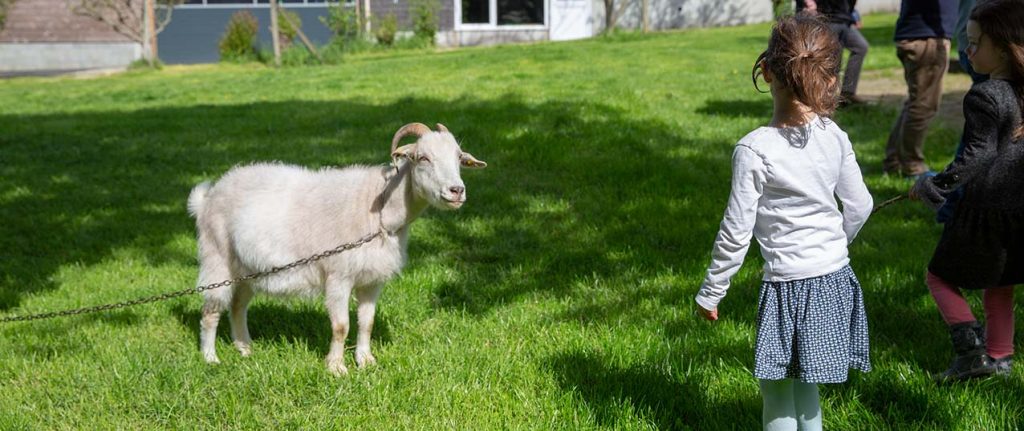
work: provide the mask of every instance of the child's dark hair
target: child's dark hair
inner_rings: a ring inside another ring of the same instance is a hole
[[[1005,52],[1009,65],[1010,83],[1016,95],[1023,115],[1024,113],[1024,0],[994,0],[979,5],[973,10],[970,16],[970,20],[976,21],[982,32],[989,37],[996,46]],[[1024,121],[1014,130],[1014,139],[1024,138]]]
[[[831,116],[838,104],[839,74],[842,49],[836,36],[821,18],[805,13],[801,13],[794,16],[782,18],[776,23],[772,30],[767,50],[759,56],[752,71],[752,78],[757,88],[757,77],[767,69],[783,86],[792,90],[797,100],[806,105],[814,112],[823,116]]]

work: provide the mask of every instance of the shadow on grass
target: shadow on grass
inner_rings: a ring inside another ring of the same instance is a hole
[[[562,389],[579,397],[585,404],[600,426],[614,428],[625,425],[618,420],[629,420],[628,412],[654,424],[657,429],[756,429],[760,421],[760,400],[757,393],[732,399],[724,403],[710,400],[708,394],[713,393],[714,388],[702,382],[681,382],[678,376],[667,375],[664,371],[644,366],[621,368],[608,365],[609,361],[591,352],[567,352],[549,359],[546,365]]]
[[[194,266],[193,251],[174,244],[176,239],[193,236],[193,222],[185,213],[185,200],[193,184],[218,176],[235,164],[259,160],[276,160],[312,166],[386,162],[389,136],[402,124],[413,121],[444,121],[468,149],[493,165],[484,173],[464,174],[472,199],[461,213],[434,216],[449,232],[439,244],[413,243],[413,256],[455,248],[454,257],[468,264],[530,264],[535,281],[528,287],[514,284],[499,292],[489,291],[470,303],[445,294],[470,285],[440,287],[441,303],[481,312],[527,289],[560,289],[566,286],[543,276],[592,271],[613,272],[605,251],[663,243],[667,248],[657,264],[667,264],[677,238],[646,223],[643,217],[663,210],[670,216],[684,208],[669,208],[655,196],[705,188],[713,181],[701,167],[713,160],[702,156],[695,160],[666,157],[662,152],[679,146],[708,147],[718,144],[686,140],[661,123],[629,120],[621,111],[606,106],[553,102],[533,106],[512,98],[483,102],[455,102],[409,97],[384,106],[358,102],[294,102],[150,109],[128,112],[98,112],[0,117],[0,122],[12,125],[0,137],[6,153],[0,183],[0,252],[4,269],[0,284],[0,312],[17,307],[26,295],[53,289],[57,283],[52,276],[67,264],[94,265],[110,259],[117,250],[131,249],[152,265]],[[459,228],[466,220],[481,220],[493,229],[486,235]],[[536,207],[552,202],[568,205],[565,211],[546,214]],[[536,263],[537,252],[545,252],[546,258]],[[518,222],[531,218],[545,225]]]
[[[764,119],[766,120],[772,118],[773,108],[773,103],[771,97],[766,97],[755,100],[747,99],[721,100],[708,100],[704,105],[695,111],[703,115],[714,116],[743,117]]]
[[[353,100],[334,102],[284,102],[24,116],[0,116],[4,162],[0,169],[0,312],[17,308],[26,296],[49,291],[61,282],[55,277],[69,263],[86,267],[118,259],[116,253],[127,248],[151,265],[194,268],[194,247],[178,245],[195,234],[184,207],[192,185],[218,176],[235,164],[259,160],[277,160],[309,166],[385,163],[390,137],[402,124],[415,121],[445,123],[468,150],[491,165],[485,171],[463,173],[470,199],[461,211],[449,213],[427,212],[429,232],[414,224],[410,252],[410,271],[421,261],[441,262],[455,275],[426,289],[440,310],[461,310],[478,317],[528,296],[566,298],[567,310],[556,318],[610,326],[646,300],[667,308],[689,303],[695,286],[674,288],[653,282],[606,299],[582,302],[581,283],[617,283],[626,286],[673,271],[703,271],[729,189],[729,164],[733,141],[698,140],[678,126],[636,116],[616,107],[576,102],[528,103],[513,97],[453,101],[413,96],[383,105]],[[695,423],[672,413],[691,401],[708,406],[698,389],[655,370],[611,368],[601,357],[572,353],[552,360],[551,366],[566,389],[580,392],[599,416],[627,398],[636,401],[666,428]],[[947,346],[932,310],[920,305],[919,275],[876,295],[865,286],[873,342],[931,370],[945,359]],[[249,319],[255,340],[288,339],[326,355],[330,334],[325,312],[261,302],[251,309]],[[853,244],[854,264],[862,280],[880,272],[922,272],[931,244],[899,252]],[[836,118],[855,142],[876,145],[888,132],[891,115],[872,109],[865,112],[841,112]],[[894,223],[868,223],[862,239],[892,245],[894,237],[909,242],[934,236],[930,226],[900,224],[901,211],[881,215]],[[700,112],[709,116],[758,116],[770,103],[769,97],[756,101],[712,101]],[[756,308],[756,279],[742,281],[751,288],[730,292],[730,304],[747,323]],[[170,309],[182,324],[197,332],[198,311],[176,306]],[[667,338],[683,344],[690,322],[668,322]],[[744,346],[726,346],[714,353],[724,357],[753,358]],[[378,317],[374,342],[390,342],[386,314]],[[740,408],[757,410],[756,402],[745,398]],[[656,387],[660,399],[645,395],[646,387]],[[227,338],[228,323],[223,320],[220,336]],[[918,326],[905,325],[907,321],[934,322]],[[894,319],[892,304],[903,304]]]
[[[250,305],[247,317],[255,352],[259,351],[261,345],[277,341],[304,345],[311,351],[323,356],[328,353],[332,336],[329,318],[322,306],[302,304],[292,301],[280,303],[271,298],[267,301],[259,300]],[[190,330],[198,345],[200,313],[198,309],[188,307],[177,303],[171,310],[177,321]],[[373,333],[371,338],[372,346],[391,343],[391,334],[389,320],[385,313],[378,312],[374,321]],[[217,330],[217,337],[224,345],[232,346],[232,339],[230,333],[230,315],[224,312]],[[357,331],[357,316],[353,310],[350,314],[350,328],[345,346],[355,346]],[[229,352],[221,347],[217,354],[236,354],[232,348]]]

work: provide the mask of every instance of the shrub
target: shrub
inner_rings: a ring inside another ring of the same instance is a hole
[[[249,61],[256,59],[256,39],[258,27],[258,22],[254,15],[247,11],[238,11],[233,14],[228,23],[224,34],[219,43],[219,50],[222,61]]]
[[[397,50],[415,50],[429,48],[433,48],[433,39],[428,39],[416,37],[395,38],[396,40],[392,47]]]
[[[411,12],[414,37],[427,41],[433,46],[435,35],[438,29],[438,23],[437,14],[440,6],[437,0],[410,0]]]
[[[133,71],[156,70],[161,70],[165,65],[157,58],[151,65],[148,60],[144,59],[139,59],[130,63],[127,69]]]
[[[321,16],[320,21],[332,31],[335,38],[345,42],[356,39],[359,33],[359,26],[358,17],[355,12],[354,8],[344,7],[344,2],[340,2],[335,6],[328,6],[327,17]]]
[[[300,45],[296,45],[288,48],[282,52],[281,61],[283,66],[295,66],[314,65],[319,63],[315,56],[304,46]]]
[[[388,13],[383,19],[379,20],[375,34],[376,39],[379,44],[386,46],[392,46],[394,43],[398,27],[397,18],[394,13]]]
[[[321,47],[320,52],[324,64],[340,64],[344,61],[344,57],[346,53],[344,50],[344,44],[335,40]]]
[[[781,18],[787,16],[794,14],[794,6],[792,1],[784,0],[772,0],[773,6],[773,15],[776,20]]]

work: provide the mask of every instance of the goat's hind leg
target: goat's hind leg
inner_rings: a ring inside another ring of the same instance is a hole
[[[206,362],[213,364],[219,363],[215,347],[216,333],[221,313],[228,309],[232,301],[234,286],[226,286],[203,291],[205,300],[202,309],[200,323],[200,349]],[[231,274],[227,267],[219,262],[211,262],[211,256],[204,256],[200,271],[198,282],[200,286],[216,283],[231,278]]]
[[[202,314],[200,322],[200,348],[206,362],[208,363],[215,364],[220,362],[216,354],[215,342],[216,340],[216,333],[221,313],[226,310],[230,299],[230,287],[223,287],[216,290],[222,290],[221,292],[213,293],[207,293],[202,309]],[[223,297],[225,292],[229,293],[227,298]]]

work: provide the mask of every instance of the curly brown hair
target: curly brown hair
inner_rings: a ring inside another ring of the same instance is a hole
[[[824,117],[830,117],[838,105],[839,74],[842,49],[837,37],[821,17],[807,13],[801,13],[796,15],[782,18],[773,26],[767,49],[757,59],[752,71],[752,79],[758,91],[757,77],[767,69],[783,86],[792,90],[797,100],[807,106],[815,113]]]
[[[996,46],[1006,54],[1008,62],[1010,77],[1009,81],[1016,95],[1024,116],[1024,0],[994,0],[978,5],[971,13],[970,20],[976,21],[982,32],[990,38]],[[1014,139],[1024,139],[1024,121],[1014,130]]]

